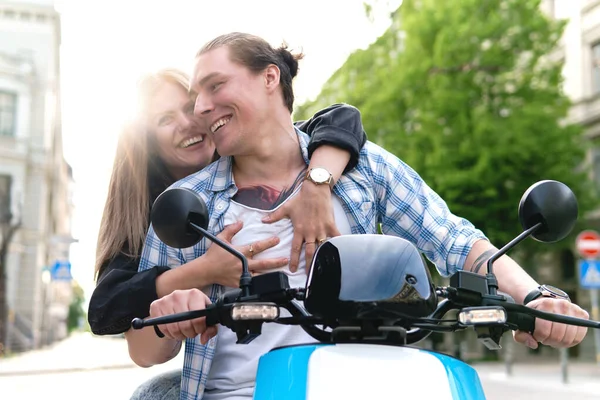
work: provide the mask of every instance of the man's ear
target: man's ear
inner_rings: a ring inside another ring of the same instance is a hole
[[[265,85],[268,91],[273,91],[277,89],[279,85],[280,81],[280,70],[275,64],[271,64],[265,69],[264,73]]]

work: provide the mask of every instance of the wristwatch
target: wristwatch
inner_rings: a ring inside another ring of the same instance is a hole
[[[304,179],[312,182],[317,185],[322,185],[327,184],[332,188],[334,183],[332,174],[324,168],[320,167],[315,167],[308,170]]]
[[[567,293],[562,290],[550,285],[540,285],[538,288],[533,290],[525,297],[524,302],[525,305],[532,301],[541,297],[547,297],[559,299],[565,299],[563,300],[571,301]]]

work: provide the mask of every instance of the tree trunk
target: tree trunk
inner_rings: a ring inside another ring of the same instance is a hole
[[[0,356],[4,354],[4,349],[7,347],[8,319],[7,294],[6,290],[7,284],[7,269],[8,251],[9,245],[15,233],[20,226],[20,222],[14,225],[7,224],[3,227],[3,231],[0,240]]]

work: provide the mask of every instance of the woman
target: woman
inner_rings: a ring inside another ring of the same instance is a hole
[[[241,272],[239,261],[215,245],[202,257],[172,270],[167,266],[160,266],[137,274],[139,258],[149,222],[149,213],[151,205],[158,195],[174,182],[205,167],[217,157],[214,146],[206,130],[193,115],[193,103],[188,96],[189,78],[177,70],[164,70],[143,79],[139,86],[138,116],[120,136],[98,240],[96,268],[98,283],[90,301],[88,319],[93,332],[100,335],[123,333],[127,331],[133,318],[147,316],[151,302],[178,289],[200,288],[215,283],[236,286]],[[299,128],[312,136],[310,149],[311,167],[318,166],[327,168],[337,180],[344,170],[353,168],[357,162],[360,149],[366,140],[358,110],[347,105],[334,105],[318,113],[308,121],[298,124]],[[280,208],[268,223],[289,216],[294,223],[295,235],[306,242],[313,242],[318,238],[337,235],[330,204],[331,196],[329,187],[306,184],[287,208]],[[250,257],[275,245],[278,239],[271,238],[253,244],[251,255],[248,246],[237,249],[249,256],[249,267],[253,270],[271,269],[290,264],[291,269],[300,248],[289,259],[254,260]],[[175,376],[152,382],[154,394],[163,389],[167,392],[176,391],[177,380]],[[225,228],[218,237],[228,241],[241,229],[241,224],[234,224]]]

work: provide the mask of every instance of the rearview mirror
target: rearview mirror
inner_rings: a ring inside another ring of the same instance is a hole
[[[437,298],[429,271],[423,258],[416,247],[407,240],[394,236],[371,234],[353,234],[340,236],[329,239],[319,247],[314,255],[306,287],[305,307],[311,314],[331,318],[381,318],[385,316],[402,314],[417,317],[429,316],[437,307]]]
[[[545,180],[533,184],[524,194],[521,199],[518,212],[521,225],[526,230],[541,222],[542,226],[531,235],[534,239],[540,242],[551,243],[559,241],[565,238],[572,230],[577,220],[578,214],[578,204],[575,196],[569,187],[560,182],[552,180]]]
[[[176,248],[185,248],[193,246],[199,242],[202,238],[202,234],[191,228],[190,221],[204,229],[208,227],[209,216],[207,208],[205,203],[199,195],[190,189],[181,187],[168,189],[159,195],[152,206],[151,215],[151,220],[153,228],[159,239],[169,246]]]

